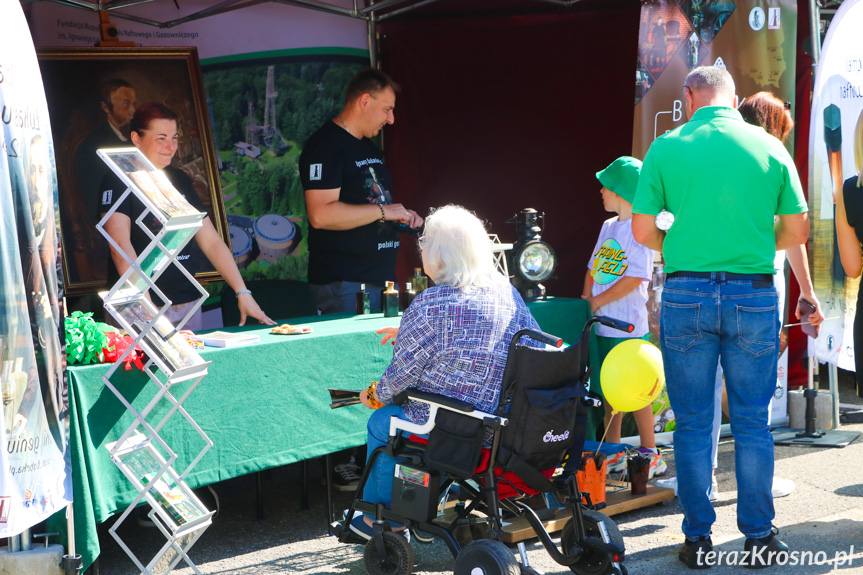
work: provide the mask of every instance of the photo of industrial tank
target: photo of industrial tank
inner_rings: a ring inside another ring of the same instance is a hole
[[[203,73],[218,157],[221,183],[233,254],[245,280],[270,279],[306,280],[308,260],[308,222],[297,163],[303,145],[316,130],[341,110],[344,102],[344,87],[356,72],[367,65],[367,61],[351,57],[305,57],[299,58],[283,58],[204,67]]]

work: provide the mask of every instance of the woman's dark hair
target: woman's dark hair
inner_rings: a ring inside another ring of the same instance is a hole
[[[139,133],[149,128],[150,123],[154,120],[162,119],[178,121],[178,115],[170,109],[162,104],[154,102],[150,102],[137,107],[130,123],[130,130]]]
[[[793,128],[794,124],[790,111],[790,106],[769,92],[758,92],[745,100],[738,109],[744,120],[751,124],[763,127],[766,131],[784,143]]]

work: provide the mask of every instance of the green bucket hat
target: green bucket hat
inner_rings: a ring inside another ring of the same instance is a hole
[[[601,171],[596,173],[596,177],[603,186],[618,195],[631,204],[634,200],[639,176],[641,171],[642,163],[639,159],[628,156],[623,156],[613,161],[608,167]]]

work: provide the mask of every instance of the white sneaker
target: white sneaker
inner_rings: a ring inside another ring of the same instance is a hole
[[[676,497],[678,493],[677,477],[673,477],[671,478],[657,480],[656,485],[659,487],[673,489]],[[716,501],[719,497],[718,484],[714,475],[712,479],[710,491],[708,495],[710,501]]]
[[[782,478],[774,475],[772,482],[772,494],[773,498],[777,498],[787,496],[797,487],[793,480]]]

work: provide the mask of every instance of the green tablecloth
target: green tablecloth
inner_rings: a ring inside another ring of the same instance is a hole
[[[186,479],[192,488],[323,455],[366,443],[365,425],[370,412],[358,406],[331,410],[326,388],[362,389],[379,377],[391,360],[392,347],[379,345],[380,337],[373,332],[381,327],[398,325],[399,318],[383,318],[380,314],[368,316],[334,316],[293,319],[290,323],[313,326],[312,334],[287,336],[269,334],[269,328],[234,328],[230,331],[253,331],[261,336],[259,344],[229,348],[205,348],[200,355],[211,363],[208,374],[182,405],[215,444],[204,457]],[[106,444],[117,440],[134,419],[101,380],[109,365],[69,368],[69,393],[76,550],[83,556],[85,569],[100,554],[96,525],[127,507],[137,493],[108,456]],[[590,312],[583,300],[554,299],[529,304],[542,329],[574,344]],[[194,429],[177,413],[160,434],[179,455],[174,467],[180,473],[204,445]],[[137,368],[127,372],[120,369],[112,382],[138,410],[143,408],[157,389]],[[58,514],[51,519],[50,530],[65,530],[65,520]],[[166,402],[147,419],[153,425],[169,407]],[[188,384],[180,383],[171,388],[175,396],[180,397]]]

